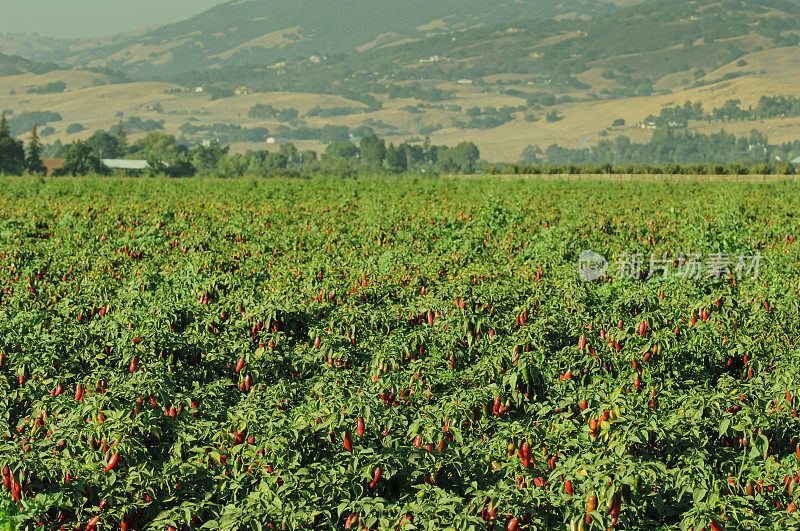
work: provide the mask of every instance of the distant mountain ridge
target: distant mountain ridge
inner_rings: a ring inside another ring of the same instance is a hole
[[[184,75],[172,75],[169,79],[185,85],[217,85],[230,90],[234,85],[245,84],[259,91],[279,90],[349,94],[355,92],[385,94],[391,85],[406,82],[431,84],[440,81],[455,82],[461,79],[477,82],[499,75],[527,76],[505,86],[528,94],[533,86],[550,93],[590,92],[597,85],[595,96],[606,97],[646,96],[659,86],[671,87],[670,77],[683,76],[681,83],[708,83],[705,74],[755,51],[776,48],[790,49],[800,43],[800,6],[784,0],[650,0],[586,20],[524,20],[485,26],[431,37],[389,47],[377,48],[315,64],[306,60],[289,60],[279,68],[266,68],[257,64],[231,65]],[[751,71],[743,64],[732,76],[751,75]]]
[[[300,56],[325,56],[362,51],[464,29],[524,19],[563,17],[589,17],[613,11],[616,7],[613,1],[590,0],[442,0],[435,2],[424,0],[234,0],[217,6],[184,21],[102,39],[80,40],[35,39],[28,35],[0,35],[0,52],[10,52],[33,59],[75,66],[107,67],[138,76],[150,77],[168,72],[195,70],[252,63],[267,64]]]

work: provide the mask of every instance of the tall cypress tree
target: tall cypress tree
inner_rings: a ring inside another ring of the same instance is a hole
[[[122,121],[118,121],[120,122],[112,129],[111,133],[116,139],[119,145],[119,149],[123,154],[127,152],[128,144],[128,140],[127,133],[124,126]]]
[[[25,170],[25,151],[22,141],[17,140],[11,136],[9,126],[4,112],[0,118],[0,174],[4,174],[19,175]]]
[[[10,136],[10,131],[5,112],[4,111],[0,117],[0,139]]]
[[[40,174],[47,172],[41,158],[41,144],[38,136],[36,123],[34,125],[31,131],[31,137],[29,143],[27,156],[25,164],[29,172]]]

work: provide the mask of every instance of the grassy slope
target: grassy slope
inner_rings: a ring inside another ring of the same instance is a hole
[[[197,117],[199,123],[233,122],[248,126],[276,127],[276,122],[257,122],[247,118],[247,112],[256,102],[299,109],[302,113],[315,106],[331,107],[360,105],[337,96],[290,93],[269,93],[212,101],[207,95],[187,94],[164,94],[165,90],[177,87],[171,84],[147,82],[91,87],[98,74],[59,71],[39,76],[27,74],[0,78],[0,92],[3,96],[3,107],[16,110],[52,110],[61,113],[64,121],[50,124],[56,129],[56,136],[44,139],[51,143],[57,136],[64,142],[88,136],[94,129],[107,128],[116,121],[115,114],[119,111],[146,119],[165,120],[166,131],[178,135],[178,127],[191,116]],[[744,77],[699,88],[676,91],[672,94],[619,99],[606,101],[569,103],[556,107],[564,119],[553,124],[542,120],[531,123],[519,118],[498,128],[486,130],[457,130],[449,128],[431,137],[435,143],[454,144],[462,140],[472,140],[478,144],[484,157],[493,161],[515,161],[527,144],[578,146],[579,139],[594,134],[588,140],[590,144],[600,139],[597,133],[608,131],[611,135],[625,134],[637,141],[645,141],[651,133],[634,125],[650,114],[656,114],[662,106],[680,104],[688,100],[701,101],[712,108],[729,99],[739,99],[746,105],[756,102],[761,95],[791,95],[800,80],[800,73],[788,68],[782,73],[769,71],[766,75]],[[456,114],[438,110],[430,110],[423,114],[411,114],[400,109],[413,100],[393,100],[378,112],[326,119],[308,118],[308,126],[319,126],[330,123],[355,126],[370,118],[394,125],[405,134],[388,137],[398,143],[414,135],[413,129],[421,124],[445,122]],[[767,132],[771,141],[777,143],[800,137],[800,118],[786,118],[765,121],[701,124],[696,129],[707,132],[722,128],[742,135],[755,128]],[[522,100],[509,96],[499,97],[465,90],[450,102],[463,106],[520,105]],[[11,87],[43,84],[58,79],[66,80],[71,91],[63,94],[33,95],[18,92],[18,96],[6,96]],[[753,54],[752,61],[764,59],[766,64],[774,64],[784,56],[788,65],[796,48],[765,54]],[[64,129],[73,122],[82,123],[87,130],[73,135],[64,135]],[[165,113],[147,112],[139,109],[140,104],[162,103]],[[234,150],[262,149],[267,146],[254,144],[235,144]],[[302,148],[321,149],[325,147],[315,142],[296,142]],[[610,127],[615,118],[624,118],[629,125],[625,127]]]

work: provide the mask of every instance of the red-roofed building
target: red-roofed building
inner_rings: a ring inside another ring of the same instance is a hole
[[[42,162],[46,169],[46,176],[51,176],[54,172],[56,170],[62,167],[65,161],[64,159],[43,159]]]

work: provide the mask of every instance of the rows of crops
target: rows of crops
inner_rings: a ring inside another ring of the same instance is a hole
[[[74,180],[43,182],[8,179],[0,195],[0,507],[24,529],[223,530],[300,529],[750,529],[800,526],[795,506],[800,481],[798,344],[800,197],[791,184],[658,185],[475,180],[251,181]],[[582,251],[592,249],[610,260],[623,255],[759,254],[759,276],[614,275],[583,283],[576,268]]]

